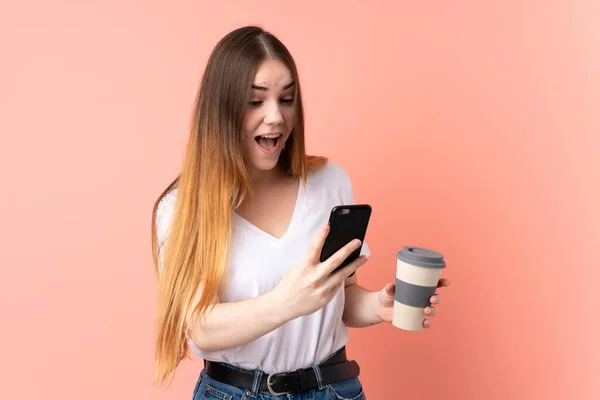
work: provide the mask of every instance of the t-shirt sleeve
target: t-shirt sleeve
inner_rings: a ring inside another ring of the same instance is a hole
[[[342,169],[342,199],[345,204],[351,205],[355,204],[353,186],[350,178],[346,171]],[[370,256],[371,254],[370,250],[368,246],[366,238],[365,237],[360,254],[363,255]]]
[[[159,273],[162,269],[164,260],[164,248],[169,232],[173,213],[174,201],[175,198],[173,192],[168,192],[159,202],[157,208],[155,225],[156,229],[156,233],[158,253],[158,265]]]

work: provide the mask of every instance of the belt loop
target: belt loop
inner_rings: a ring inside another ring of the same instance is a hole
[[[260,390],[262,380],[264,373],[261,368],[256,370],[255,371],[253,385],[250,395],[251,397],[256,398],[258,397]]]
[[[312,369],[314,370],[317,381],[317,383],[319,390],[323,390],[325,387],[324,383],[323,385],[322,375],[321,377],[320,367],[317,365],[313,364],[312,366],[311,364]]]

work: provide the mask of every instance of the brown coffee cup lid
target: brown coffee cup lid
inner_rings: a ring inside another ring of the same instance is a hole
[[[397,253],[397,259],[409,264],[419,266],[431,268],[445,268],[446,264],[441,253],[429,249],[411,246],[405,246],[401,251]]]

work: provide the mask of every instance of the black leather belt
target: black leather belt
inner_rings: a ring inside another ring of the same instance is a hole
[[[318,380],[312,367],[289,372],[268,374],[264,373],[261,380],[259,390],[276,396],[313,389],[318,387]],[[205,360],[205,371],[208,376],[220,382],[252,391],[254,382],[255,372],[250,370],[243,370],[231,368],[226,364]],[[359,376],[360,370],[359,365],[354,361],[347,361],[345,347],[340,352],[319,365],[322,383],[327,384]]]

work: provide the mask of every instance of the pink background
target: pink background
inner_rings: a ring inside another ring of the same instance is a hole
[[[346,168],[353,179],[357,201],[372,203],[374,211],[368,238],[373,255],[358,277],[363,285],[375,291],[394,278],[395,254],[403,245],[427,246],[443,252],[449,264],[445,276],[452,280],[430,330],[415,334],[384,326],[351,331],[350,354],[362,364],[362,379],[369,399],[600,399],[597,290],[599,279],[597,253],[600,243],[600,3],[593,1],[258,2],[138,1],[3,1],[0,7],[0,170],[2,174],[1,268],[0,397],[4,399],[190,399],[201,360],[184,361],[170,390],[152,387],[153,325],[156,286],[150,255],[150,216],[153,200],[179,170],[193,98],[209,52],[221,37],[238,26],[258,23],[279,36],[297,59],[305,98],[309,152],[331,157]]]

